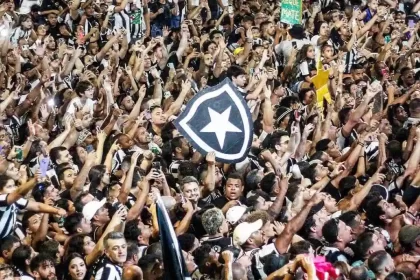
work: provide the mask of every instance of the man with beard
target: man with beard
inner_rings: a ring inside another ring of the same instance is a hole
[[[127,258],[127,244],[125,239],[123,233],[119,232],[111,232],[104,238],[104,243],[105,253],[106,257],[104,262],[101,266],[97,271],[95,276],[95,280],[121,280],[123,271],[122,266],[126,262]]]
[[[50,256],[42,255],[44,254],[39,254],[31,260],[30,267],[33,274],[36,280],[55,280],[57,279],[56,275],[56,271],[54,263],[54,261]]]
[[[169,172],[173,175],[175,179],[177,179],[179,174],[178,170],[179,166],[180,163],[191,159],[192,153],[192,148],[188,142],[187,139],[182,136],[172,138],[171,145],[173,157],[173,160],[169,167]]]

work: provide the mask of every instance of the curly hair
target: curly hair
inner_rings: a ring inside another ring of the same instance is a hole
[[[217,208],[213,208],[208,210],[202,215],[202,224],[205,230],[209,235],[216,235],[221,225],[223,224],[224,218],[223,212],[219,209]]]

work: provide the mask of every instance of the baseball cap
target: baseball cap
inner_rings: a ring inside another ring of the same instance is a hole
[[[400,229],[398,236],[400,244],[403,246],[407,246],[409,245],[416,240],[416,239],[420,234],[420,227],[412,225],[406,225]]]
[[[234,206],[230,208],[229,209],[226,214],[226,219],[229,224],[236,224],[247,210],[247,208],[243,206]]]
[[[90,221],[96,213],[101,207],[103,207],[106,202],[106,200],[105,198],[100,201],[91,201],[86,204],[83,208],[82,212],[85,218]]]
[[[234,230],[233,235],[233,241],[235,246],[240,246],[244,244],[249,238],[252,234],[253,233],[261,229],[263,225],[263,221],[260,219],[252,223],[250,223],[244,222],[239,224]]]

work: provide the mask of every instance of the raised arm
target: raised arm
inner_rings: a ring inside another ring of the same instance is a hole
[[[284,229],[280,235],[276,239],[275,244],[278,254],[282,254],[286,253],[294,235],[301,229],[304,224],[307,217],[312,207],[320,202],[325,199],[325,194],[321,193],[316,193],[308,202],[298,214],[290,221],[286,225]]]

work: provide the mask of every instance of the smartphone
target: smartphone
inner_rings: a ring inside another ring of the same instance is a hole
[[[175,69],[174,64],[172,63],[168,63],[168,67],[171,69]]]
[[[47,172],[49,168],[50,159],[51,158],[47,157],[40,160],[40,166],[41,176],[44,177],[45,177]]]
[[[151,114],[149,110],[148,109],[145,113],[145,117],[147,121],[148,119],[148,122],[151,118]]]
[[[152,162],[152,168],[158,170],[162,169],[161,168],[161,166],[160,162],[156,161],[154,162]]]
[[[87,145],[86,148],[87,153],[90,153],[94,151],[94,149],[92,145]]]
[[[17,161],[19,162],[23,161],[23,152],[22,147],[17,146],[15,147],[16,157]]]
[[[253,75],[254,73],[254,68],[250,68],[249,73],[250,71],[250,75]]]
[[[49,107],[53,108],[55,105],[55,103],[53,99],[50,99],[50,101],[49,99],[47,103]]]
[[[415,23],[414,20],[410,19],[408,22],[408,27],[410,28],[414,28],[415,27]]]

